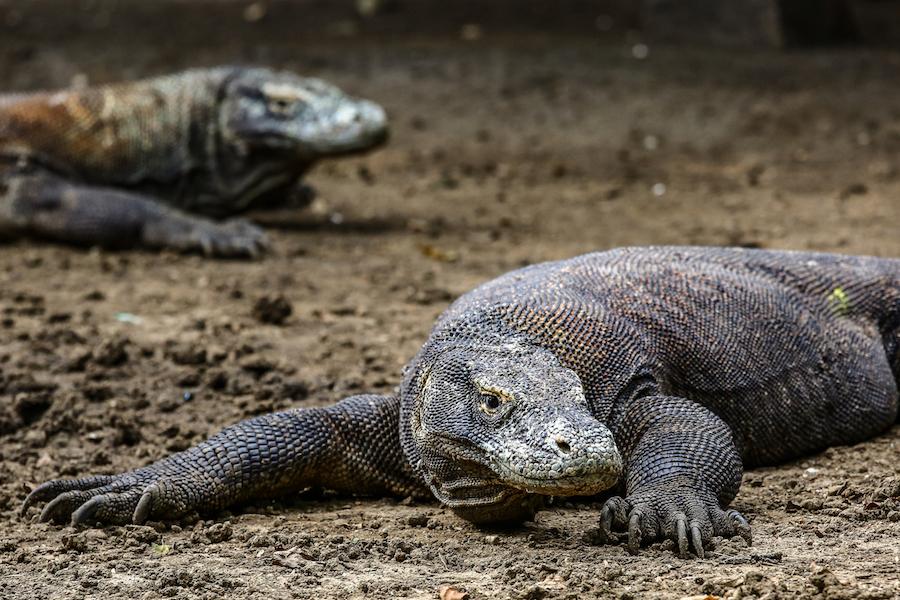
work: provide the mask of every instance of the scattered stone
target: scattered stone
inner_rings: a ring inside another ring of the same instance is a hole
[[[258,299],[253,307],[252,313],[255,318],[262,323],[276,325],[281,325],[293,314],[293,308],[291,303],[283,296],[279,295],[274,297],[264,296]]]
[[[208,528],[205,532],[206,537],[208,538],[210,543],[220,543],[231,539],[233,532],[231,524],[227,522],[222,523],[215,523]]]
[[[813,511],[817,511],[822,509],[824,504],[822,500],[817,498],[809,499],[801,501],[800,505],[804,510]]]
[[[145,525],[136,525],[130,524],[125,526],[125,539],[133,539],[141,543],[148,544],[159,541],[160,535],[153,527]]]
[[[839,195],[840,200],[845,200],[853,196],[868,194],[868,186],[863,183],[856,182],[849,185],[842,189]]]
[[[426,527],[431,519],[426,515],[414,515],[407,518],[407,524],[414,527]]]

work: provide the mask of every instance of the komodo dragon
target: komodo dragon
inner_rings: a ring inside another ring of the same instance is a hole
[[[174,518],[192,510],[208,510],[316,486],[354,494],[432,495],[464,518],[479,523],[529,519],[548,496],[589,496],[614,488],[600,515],[601,537],[612,542],[624,530],[629,550],[662,537],[674,540],[683,556],[701,555],[714,535],[751,535],[746,519],[727,507],[737,493],[744,467],[774,464],[835,445],[857,443],[887,429],[897,419],[900,364],[900,259],[737,249],[659,247],[620,249],[517,269],[462,296],[439,318],[427,342],[406,368],[397,396],[359,395],[325,408],[301,408],[249,419],[228,428],[197,446],[128,473],[47,482],[30,492],[22,509],[46,500],[41,520],[112,523]]]
[[[0,96],[0,238],[29,234],[78,244],[164,248],[223,256],[254,256],[268,246],[264,231],[242,219],[214,222],[252,209],[271,208],[310,198],[309,189],[298,185],[299,178],[321,157],[361,151],[384,142],[388,129],[383,108],[369,101],[353,98],[321,80],[260,68],[223,67],[197,70],[137,82],[66,91]]]

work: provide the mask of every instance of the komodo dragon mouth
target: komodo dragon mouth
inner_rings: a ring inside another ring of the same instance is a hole
[[[555,475],[551,473],[543,477],[527,476],[517,471],[514,465],[497,461],[494,468],[498,475],[508,484],[529,493],[559,496],[582,496],[598,494],[611,488],[618,482],[622,469],[621,459],[616,451],[615,456],[611,456],[608,460],[578,467],[566,467],[565,472],[570,474]]]
[[[611,433],[597,421],[595,426],[575,434],[570,431],[567,435],[551,434],[539,443],[527,444],[517,441],[504,442],[490,457],[490,467],[505,484],[530,493],[559,496],[574,496],[598,494],[612,487],[619,481],[623,468],[622,460]],[[560,419],[551,425],[551,429],[571,428],[570,424],[559,425],[564,419]]]

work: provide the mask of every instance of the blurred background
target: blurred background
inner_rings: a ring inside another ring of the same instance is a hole
[[[149,76],[187,68],[230,63],[267,65],[323,77],[385,105],[391,116],[394,141],[388,148],[358,161],[323,164],[310,181],[323,192],[312,213],[294,215],[300,228],[334,212],[346,227],[384,230],[383,224],[425,236],[462,235],[448,244],[464,255],[469,246],[504,256],[508,264],[624,244],[669,243],[731,244],[826,249],[875,254],[897,254],[897,150],[900,143],[900,116],[896,88],[900,64],[900,2],[861,0],[731,0],[715,3],[666,0],[504,0],[443,2],[428,0],[29,0],[0,0],[0,79],[8,91],[76,86]],[[283,245],[308,244],[308,236],[290,236]]]
[[[878,499],[876,485],[896,474],[898,431],[858,447],[747,475],[737,508],[752,517],[760,551],[724,546],[729,561],[671,565],[671,554],[658,550],[630,558],[619,548],[584,547],[579,537],[596,520],[596,505],[543,513],[537,525],[491,538],[434,507],[312,497],[286,506],[252,508],[243,516],[184,530],[138,528],[80,532],[24,522],[15,512],[26,486],[57,476],[122,472],[186,447],[240,418],[289,407],[323,405],[360,391],[388,393],[448,302],[479,283],[522,265],[628,244],[730,245],[900,256],[900,1],[814,0],[557,0],[0,0],[0,85],[6,91],[82,86],[220,64],[260,64],[318,76],[387,107],[392,141],[372,154],[319,164],[305,179],[320,194],[309,210],[265,216],[275,251],[258,262],[210,261],[197,256],[68,248],[31,240],[0,244],[0,577],[0,596],[144,598],[171,597],[436,597],[438,582],[458,582],[479,597],[676,597],[702,594],[840,594],[878,598],[900,594],[896,577],[898,520],[832,515]],[[275,322],[261,322],[253,306],[273,298],[289,309]]]

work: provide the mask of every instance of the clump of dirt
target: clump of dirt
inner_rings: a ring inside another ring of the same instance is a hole
[[[195,256],[88,250],[21,241],[0,248],[0,598],[433,598],[458,592],[474,598],[890,598],[899,596],[900,499],[896,466],[900,428],[853,447],[835,448],[787,465],[748,472],[735,506],[752,521],[754,544],[722,539],[704,560],[677,560],[669,543],[655,544],[633,557],[621,547],[589,544],[601,504],[558,502],[521,527],[498,531],[477,529],[437,506],[394,499],[365,500],[310,493],[180,523],[84,530],[38,523],[34,512],[20,518],[17,508],[29,488],[51,478],[123,472],[188,447],[240,418],[298,406],[320,406],[359,392],[389,393],[446,303],[480,282],[527,263],[629,244],[717,244],[900,256],[900,176],[896,164],[900,143],[896,98],[900,92],[896,55],[854,51],[779,54],[704,52],[653,47],[639,60],[626,42],[550,37],[482,37],[475,41],[349,38],[302,41],[266,37],[262,20],[259,39],[202,45],[188,34],[164,46],[125,39],[112,46],[86,35],[40,43],[5,30],[0,47],[2,78],[18,89],[66,85],[74,78],[103,81],[223,62],[261,62],[323,77],[386,105],[393,123],[392,143],[376,154],[323,164],[308,176],[320,195],[308,210],[266,218],[275,251],[261,262],[211,262]]]
[[[283,296],[272,297],[264,296],[257,300],[253,307],[253,315],[259,322],[277,325],[282,325],[293,312],[293,308],[290,302]]]

